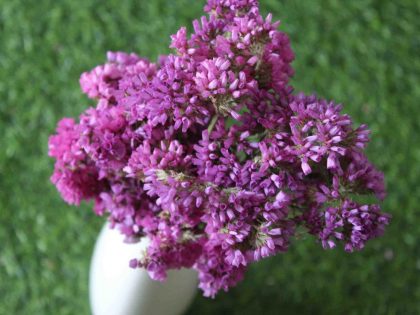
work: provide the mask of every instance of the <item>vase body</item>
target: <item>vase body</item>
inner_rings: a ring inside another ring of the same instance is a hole
[[[151,280],[146,270],[139,268],[135,269],[129,268],[129,261],[134,258],[139,258],[147,245],[147,239],[142,239],[139,243],[129,244],[123,242],[124,236],[117,230],[111,229],[107,223],[103,228],[97,240],[92,258],[90,270],[89,288],[91,309],[94,315],[179,315],[183,314],[192,301],[197,291],[197,273],[191,269],[170,270],[166,282],[159,282]]]

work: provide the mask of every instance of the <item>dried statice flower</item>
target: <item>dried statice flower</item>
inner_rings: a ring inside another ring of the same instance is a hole
[[[289,80],[293,73],[291,65],[294,57],[288,36],[278,30],[279,22],[273,22],[271,14],[264,18],[260,15],[257,0],[208,0],[205,11],[209,14],[193,22],[194,32],[189,36],[184,26],[170,38],[174,54],[160,57],[156,64],[134,54],[108,52],[107,63],[81,75],[80,82],[82,91],[98,103],[81,114],[79,122],[66,118],[59,122],[56,135],[50,137],[48,154],[56,160],[52,180],[66,202],[77,205],[83,200],[93,200],[95,214],[107,216],[111,226],[120,230],[128,242],[135,242],[141,237],[148,237],[149,243],[144,257],[135,257],[126,265],[145,268],[153,279],[163,281],[169,268],[195,268],[199,274],[199,286],[206,296],[213,297],[221,290],[227,290],[242,279],[248,265],[264,258],[285,252],[294,242],[297,231],[311,235],[325,248],[332,248],[341,243],[346,251],[361,250],[369,240],[382,234],[390,219],[389,215],[381,212],[378,202],[385,197],[384,177],[367,159],[364,150],[369,140],[369,131],[365,125],[355,127],[349,115],[341,113],[342,106],[316,97],[294,92]]]

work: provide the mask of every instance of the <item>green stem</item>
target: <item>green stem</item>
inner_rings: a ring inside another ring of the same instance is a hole
[[[215,126],[216,123],[219,117],[217,114],[211,118],[213,119],[211,120],[207,130],[208,130],[209,135],[210,135]]]

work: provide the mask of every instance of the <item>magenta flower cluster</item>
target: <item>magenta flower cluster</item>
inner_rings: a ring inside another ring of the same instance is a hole
[[[354,127],[351,118],[341,112],[341,106],[329,101],[294,92],[289,80],[293,73],[291,65],[294,57],[287,35],[277,30],[280,22],[273,22],[271,14],[264,18],[260,15],[257,0],[209,0],[204,10],[209,14],[193,22],[194,33],[188,37],[185,26],[170,38],[174,53],[160,58],[156,64],[132,54],[108,52],[107,63],[81,75],[80,83],[83,91],[88,97],[97,101],[96,107],[87,109],[77,122],[66,117],[58,125],[57,134],[50,137],[49,153],[56,161],[52,180],[66,202],[77,205],[83,200],[94,200],[94,211],[99,215],[106,215],[112,226],[118,228],[130,242],[145,236],[151,240],[144,256],[134,257],[129,266],[146,268],[153,279],[164,281],[168,268],[195,268],[199,274],[199,286],[206,296],[214,297],[220,289],[227,290],[241,280],[248,264],[287,250],[297,233],[312,235],[326,248],[332,248],[341,243],[348,252],[362,249],[368,240],[381,235],[390,218],[377,204],[364,204],[364,194],[380,201],[385,195],[383,176],[368,160],[363,151],[370,137],[366,126]]]

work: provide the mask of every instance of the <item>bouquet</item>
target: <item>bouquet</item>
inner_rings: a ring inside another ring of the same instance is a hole
[[[199,275],[199,286],[206,296],[213,297],[221,289],[227,290],[241,280],[248,265],[267,257],[286,252],[298,233],[311,235],[327,250],[341,244],[347,252],[363,249],[367,241],[382,234],[391,216],[382,212],[376,201],[385,198],[384,177],[367,159],[364,150],[369,140],[369,131],[365,125],[354,126],[350,117],[341,112],[341,106],[313,95],[296,94],[289,81],[294,72],[291,66],[294,56],[287,34],[278,31],[279,22],[273,22],[271,13],[265,19],[260,15],[257,0],[208,0],[204,10],[209,14],[193,22],[194,32],[189,36],[184,26],[171,39],[172,54],[160,57],[156,64],[133,53],[108,52],[106,63],[82,74],[80,81],[83,92],[96,102],[96,106],[86,110],[77,122],[69,117],[58,122],[57,133],[49,139],[49,155],[56,160],[52,180],[66,203],[77,205],[83,200],[93,200],[95,214],[106,216],[111,225],[125,235],[126,242],[135,242],[146,236],[150,241],[146,252],[126,263],[133,268],[146,268],[153,279],[163,281],[169,268],[195,268]]]

